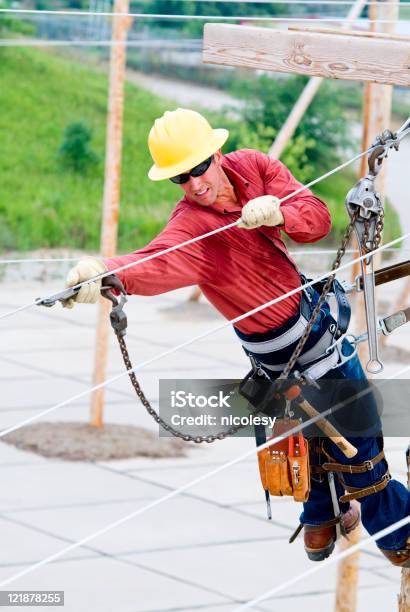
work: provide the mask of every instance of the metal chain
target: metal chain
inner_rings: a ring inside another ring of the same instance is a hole
[[[379,214],[377,219],[374,238],[373,243],[373,250],[377,249],[380,245],[382,237],[382,234],[384,226],[384,219],[385,213],[383,208],[382,207]]]
[[[370,220],[371,219],[365,219],[363,222],[364,229],[363,233],[362,244],[361,246],[363,253],[367,253],[372,249],[368,247],[369,241]],[[360,244],[359,247],[360,249]]]
[[[315,323],[324,302],[332,286],[333,281],[335,278],[335,274],[331,274],[335,272],[340,265],[345,252],[358,216],[358,211],[356,211],[352,217],[346,229],[341,243],[332,266],[330,276],[328,277],[318,301],[314,309],[303,334],[300,339],[293,353],[283,371],[276,381],[286,380],[294,367],[301,353]]]
[[[162,419],[152,406],[142,390],[139,384],[135,374],[132,370],[132,365],[126,344],[123,336],[116,334],[125,366],[127,370],[129,377],[139,399],[150,415],[161,427],[174,436],[190,442],[199,443],[211,443],[217,440],[221,440],[236,433],[240,430],[250,426],[247,424],[240,424],[223,431],[205,436],[192,436],[188,434],[184,434],[174,428]],[[253,415],[257,414],[261,411],[257,410],[249,413]]]
[[[217,440],[222,440],[229,436],[233,435],[244,428],[248,427],[248,424],[240,424],[223,431],[205,436],[192,436],[188,434],[184,434],[174,428],[161,418],[154,408],[151,405],[141,388],[134,372],[129,354],[124,337],[117,333],[116,334],[125,366],[132,384],[138,397],[150,416],[166,431],[170,433],[174,436],[184,440],[196,443],[211,443]],[[337,253],[331,269],[331,273],[326,282],[306,328],[286,366],[276,382],[287,379],[302,351],[322,306],[328,294],[336,274],[331,274],[337,270],[345,253],[347,245],[350,239],[354,225],[357,219],[358,211],[352,217],[346,229],[340,246]],[[376,236],[380,242],[381,232],[383,225],[383,218],[382,214],[377,225],[381,227]],[[252,415],[256,415],[261,412],[257,410],[250,413]]]
[[[362,248],[364,252],[369,253],[374,250],[378,248],[381,242],[384,225],[384,215],[385,217],[384,209],[381,209],[377,216],[375,228],[374,235],[372,240],[370,240],[370,227],[371,219],[364,219],[364,227],[362,243]]]
[[[174,436],[184,440],[196,443],[211,443],[217,440],[222,440],[229,436],[233,435],[244,428],[248,427],[248,424],[240,424],[223,431],[205,436],[192,436],[188,434],[184,434],[174,428],[161,418],[154,408],[151,405],[141,388],[135,374],[124,337],[117,333],[116,334],[125,366],[132,384],[138,397],[150,416],[166,431],[170,433]],[[324,286],[318,302],[313,312],[305,330],[288,363],[276,382],[287,379],[301,353],[313,326],[335,278],[335,274],[331,274],[328,278]],[[330,271],[333,272],[339,267],[346,250],[358,213],[355,213],[346,229],[341,243]],[[256,415],[261,412],[257,410],[250,413],[252,415]]]

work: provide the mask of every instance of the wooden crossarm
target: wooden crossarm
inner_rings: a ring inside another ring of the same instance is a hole
[[[305,31],[283,31],[270,28],[233,25],[227,24],[206,24],[204,28],[203,61],[207,63],[251,68],[276,72],[358,81],[366,81],[383,84],[410,86],[410,40],[398,40],[341,33],[332,33]]]

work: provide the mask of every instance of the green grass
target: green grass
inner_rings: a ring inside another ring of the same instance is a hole
[[[98,250],[103,186],[107,93],[107,77],[79,63],[39,51],[13,50],[5,49],[0,51],[0,141],[1,145],[0,166],[0,249],[30,249],[40,247],[69,246]],[[126,86],[125,104],[121,206],[119,232],[121,249],[131,249],[145,244],[164,224],[180,191],[169,182],[153,183],[145,178],[151,162],[147,148],[147,136],[154,119],[166,109],[160,99],[132,86]],[[58,153],[63,140],[63,133],[68,124],[79,120],[85,120],[93,131],[92,147],[100,159],[99,164],[82,175],[64,167]]]
[[[47,247],[72,247],[94,250],[99,248],[103,186],[107,91],[107,77],[85,63],[37,50],[12,49],[2,48],[0,54],[0,249],[26,250]],[[127,252],[143,246],[163,227],[173,206],[180,196],[180,189],[168,181],[152,183],[146,176],[151,162],[146,142],[149,130],[155,118],[161,115],[166,108],[165,101],[127,83],[125,101],[121,202],[118,252]],[[64,167],[58,153],[66,126],[80,120],[86,121],[93,131],[92,147],[101,161],[82,175]],[[347,222],[344,204],[345,194],[355,180],[351,175],[338,174],[317,186],[316,192],[330,205],[333,218],[332,238],[339,238]],[[390,210],[387,239],[391,235],[400,233],[397,218]]]

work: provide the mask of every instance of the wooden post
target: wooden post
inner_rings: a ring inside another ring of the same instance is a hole
[[[383,85],[367,82],[364,85],[364,112],[362,145],[364,149],[370,146],[377,135],[391,125],[392,85]],[[398,16],[398,6],[396,0],[386,0],[377,6],[371,5],[370,10],[370,19],[396,20]],[[366,327],[366,322],[363,296],[361,294],[356,301],[356,329],[358,333],[362,333]],[[385,161],[376,181],[376,187],[384,201],[386,162]],[[359,356],[363,364],[368,361],[368,343],[360,343],[359,348]],[[381,24],[376,31],[388,34],[394,33],[394,23]],[[362,158],[360,176],[364,175],[368,171],[366,158]],[[381,257],[376,255],[374,263],[375,268],[379,268]],[[356,276],[359,272],[359,266],[352,268],[352,276]]]
[[[380,85],[367,82],[364,85],[364,109],[362,143],[362,150],[369,147],[377,135],[390,125],[391,117],[392,85]],[[336,596],[335,612],[355,612],[357,607],[357,593],[360,551],[343,560],[339,563]],[[370,6],[370,14],[372,19],[397,19],[397,7],[394,0],[387,0],[382,8]],[[355,300],[357,317],[356,328],[360,334],[365,328],[366,323],[364,299],[362,294]],[[385,166],[383,166],[376,183],[379,192],[383,200],[385,187]],[[349,535],[349,541],[344,541],[342,549],[349,548],[360,540],[360,530],[356,529],[354,533]],[[359,348],[359,356],[363,364],[368,361],[368,343],[360,343]],[[367,157],[362,157],[359,178],[367,173]],[[393,32],[392,24],[381,24],[385,27],[381,31],[388,33]],[[359,273],[360,263],[352,268],[352,276],[355,277]],[[377,263],[382,258],[378,257],[375,260],[375,268],[379,267]]]
[[[398,612],[410,612],[410,568],[402,568],[401,586],[400,593],[398,597]],[[407,486],[410,491],[410,445],[406,452],[407,474]]]
[[[278,134],[269,151],[268,155],[273,158],[279,159],[283,151],[292,137],[303,116],[323,82],[323,77],[311,77]],[[347,20],[341,29],[348,29],[355,19],[359,17],[364,7],[367,3],[367,0],[358,0],[348,13]]]
[[[110,257],[116,254],[118,218],[120,195],[121,160],[125,64],[126,64],[126,48],[125,44],[128,30],[132,21],[130,17],[113,17],[112,38],[113,44],[111,49],[110,66],[108,112],[106,144],[105,173],[103,204],[103,213],[100,249],[102,257]],[[109,317],[110,304],[106,299],[100,298],[99,308],[96,332],[96,343],[93,381],[93,385],[99,384],[105,379],[108,351]],[[91,400],[91,425],[102,428],[103,422],[104,389],[99,389],[93,393]],[[115,0],[113,13],[129,13],[129,0]]]
[[[335,612],[355,612],[357,605],[357,593],[359,568],[360,550],[338,563],[338,567],[336,591],[335,606]],[[362,528],[360,523],[349,535],[349,539],[341,538],[339,548],[339,552],[346,550],[359,543]]]

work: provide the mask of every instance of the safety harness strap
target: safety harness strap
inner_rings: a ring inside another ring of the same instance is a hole
[[[340,497],[340,502],[348,502],[355,499],[360,499],[369,495],[382,491],[388,484],[391,479],[392,478],[388,470],[379,481],[372,485],[364,488],[359,488],[347,486],[344,482],[343,484],[345,489],[348,493]]]
[[[346,533],[343,522],[343,515],[339,514],[338,516],[325,522],[323,522],[317,525],[313,525],[313,527],[317,527],[317,530],[330,527],[338,525],[340,523],[341,528],[341,532],[346,538]],[[289,539],[289,543],[293,543],[303,528],[305,524],[300,523]]]
[[[371,459],[367,460],[360,464],[350,465],[342,464],[334,462],[327,462],[322,464],[323,470],[327,472],[338,472],[354,474],[357,473],[364,473],[373,470],[376,465],[385,457],[384,451],[383,450]],[[326,452],[326,454],[330,459],[330,457]]]

